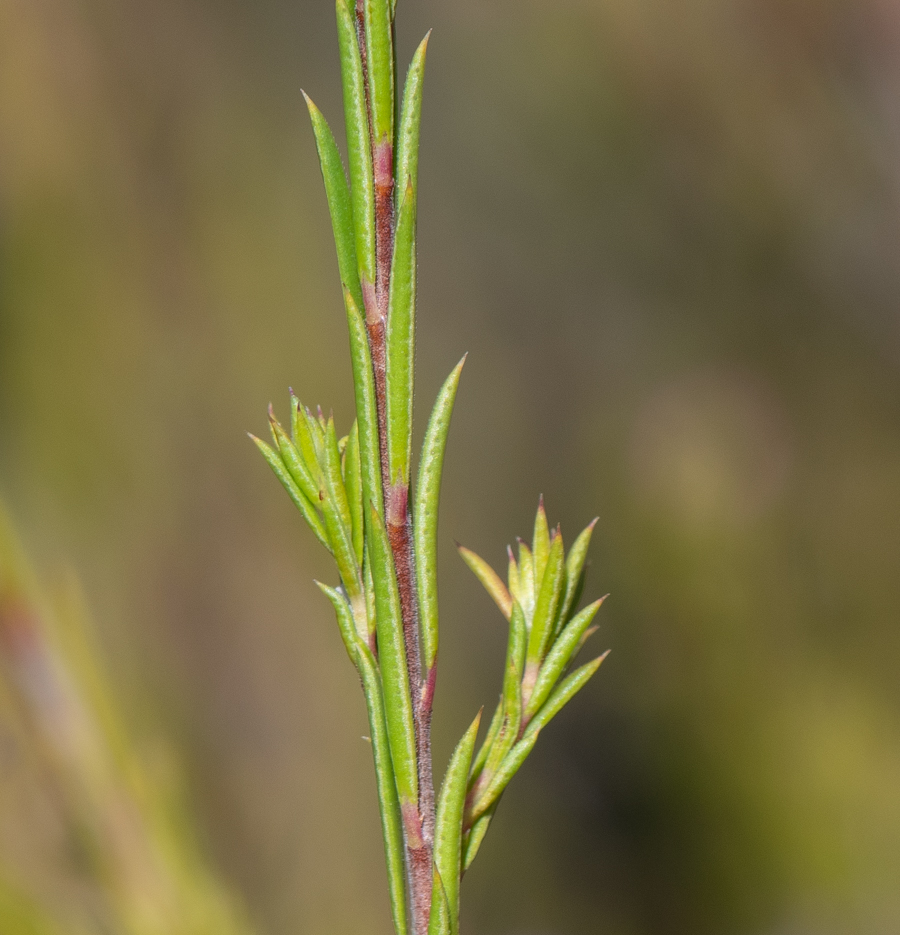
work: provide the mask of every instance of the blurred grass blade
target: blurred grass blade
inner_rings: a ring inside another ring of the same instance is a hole
[[[370,535],[369,544],[375,590],[376,625],[385,711],[391,754],[401,806],[410,803],[417,806],[418,788],[414,724],[399,595],[391,551],[384,524],[374,507],[369,504]]]
[[[542,495],[541,495],[536,513],[532,544],[532,548],[534,564],[534,574],[536,585],[539,587],[544,575],[550,549],[550,538],[548,524]]]
[[[505,585],[496,573],[485,560],[472,551],[462,546],[457,545],[458,552],[488,592],[506,618],[510,618],[512,606],[512,599]]]
[[[386,329],[387,428],[390,475],[392,483],[399,478],[404,485],[409,483],[412,437],[416,280],[416,198],[412,186],[407,186],[401,202],[395,236],[389,298],[389,310]]]
[[[394,96],[394,64],[390,0],[364,0],[367,65],[373,146],[380,146],[387,142],[393,144]]]
[[[452,756],[443,781],[437,807],[434,846],[434,860],[442,882],[450,914],[450,930],[455,933],[458,929],[459,903],[459,884],[461,869],[462,825],[468,777],[481,716],[480,711],[457,746]]]
[[[550,639],[562,593],[565,569],[564,560],[564,551],[562,535],[557,533],[550,547],[545,569],[536,601],[529,641],[526,668],[535,672],[534,668],[542,661]]]
[[[363,302],[360,284],[351,195],[341,158],[332,132],[325,118],[309,97],[303,92],[311,117],[332,223],[342,284],[350,290],[359,304]]]
[[[364,536],[363,499],[361,475],[358,420],[354,420],[343,458],[343,468],[344,484],[351,516],[351,529],[354,552],[362,566],[364,555]]]
[[[360,278],[372,285],[375,280],[375,229],[374,186],[368,114],[363,70],[356,30],[355,11],[346,0],[336,0],[336,8],[350,180],[350,189],[357,258]],[[362,306],[361,300],[354,295],[357,305]]]
[[[418,476],[413,509],[414,547],[419,589],[422,652],[427,672],[435,663],[438,647],[437,538],[440,490],[444,455],[455,398],[462,369],[466,359],[465,355],[445,381],[438,394],[424,437],[418,468]]]
[[[379,514],[383,512],[383,501],[381,483],[376,394],[372,364],[366,327],[362,309],[354,300],[350,292],[345,290],[344,297],[350,335],[351,357],[359,437],[360,463],[364,510],[364,516],[368,511],[364,504],[374,503]]]
[[[331,552],[333,551],[324,526],[313,505],[304,495],[291,476],[280,457],[271,447],[251,433],[250,436],[291,498],[305,520],[321,543]]]
[[[366,700],[375,767],[378,797],[380,805],[392,914],[397,935],[407,935],[407,904],[405,880],[405,850],[403,841],[402,820],[393,766],[382,692],[382,683],[375,660],[367,646],[361,645],[359,652],[359,668]]]
[[[417,192],[418,159],[423,81],[427,47],[430,36],[430,31],[421,42],[414,55],[407,74],[397,137],[395,178],[401,191],[410,186]]]
[[[553,645],[542,665],[530,696],[525,703],[524,719],[527,723],[546,700],[572,658],[581,645],[581,640],[604,600],[600,599],[587,607],[569,622]]]

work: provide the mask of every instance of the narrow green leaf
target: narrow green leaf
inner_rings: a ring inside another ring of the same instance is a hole
[[[504,698],[507,703],[512,703],[515,697],[513,693],[514,687],[509,682],[520,683],[523,677],[528,639],[528,632],[523,612],[518,602],[514,601],[512,606],[506,663],[506,676],[504,684]]]
[[[318,499],[318,486],[296,447],[275,417],[270,408],[269,416],[271,429],[278,451],[285,466],[300,489],[311,503],[315,503]]]
[[[546,700],[580,645],[582,638],[604,600],[600,599],[587,607],[574,617],[565,627],[551,648],[540,668],[536,683],[525,705],[524,719],[527,723]]]
[[[464,837],[463,872],[467,871],[476,856],[498,804],[496,801],[483,815],[476,820]]]
[[[374,503],[379,516],[383,511],[380,466],[380,449],[379,445],[375,385],[367,332],[361,307],[356,304],[350,292],[345,289],[344,296],[350,337],[351,355],[359,436],[361,476],[364,504]],[[369,512],[364,508],[364,515]]]
[[[328,597],[334,607],[341,636],[351,661],[358,670],[360,666],[359,655],[360,645],[351,608],[345,597],[336,589],[330,587],[318,581],[314,581],[320,590]]]
[[[472,789],[480,777],[489,755],[503,722],[503,706],[502,699],[498,704],[492,717],[486,736],[470,769],[469,789]]]
[[[351,528],[354,552],[361,563],[364,555],[364,534],[363,501],[360,460],[358,421],[354,421],[348,440],[343,459],[343,467],[344,481],[351,517]]]
[[[250,437],[255,443],[275,474],[286,490],[303,517],[321,543],[332,553],[332,548],[324,526],[313,505],[304,495],[291,476],[277,452],[264,442],[251,434]]]
[[[539,499],[539,504],[536,514],[533,536],[532,547],[534,566],[534,574],[536,586],[539,587],[542,582],[550,549],[550,538],[548,524],[542,494]]]
[[[528,635],[523,613],[519,604],[514,602],[511,615],[502,698],[503,702],[503,724],[493,744],[479,782],[483,784],[489,782],[490,778],[518,739],[523,713],[522,681]]]
[[[596,671],[607,654],[600,657],[576,670],[557,687],[526,729],[518,743],[514,746],[477,800],[472,807],[468,820],[471,827],[497,801],[511,779],[522,765],[534,746],[540,731],[584,685]]]
[[[325,118],[308,96],[303,92],[311,117],[332,223],[342,284],[350,289],[357,303],[362,304],[362,293],[360,284],[351,196],[342,161],[332,132]]]
[[[418,47],[410,65],[407,75],[397,136],[395,176],[401,191],[410,185],[417,192],[418,158],[423,80],[427,47],[430,36],[430,30]]]
[[[407,903],[405,885],[405,849],[403,841],[402,820],[392,759],[382,688],[382,683],[375,660],[367,646],[361,645],[359,652],[360,672],[367,707],[375,766],[378,797],[380,806],[392,912],[397,935],[407,935]]]
[[[325,440],[325,476],[328,494],[333,499],[340,519],[347,532],[351,534],[352,526],[352,517],[347,493],[344,483],[340,455],[333,418],[329,417],[326,427]],[[362,558],[361,554],[356,554],[354,549],[354,562],[361,567]],[[352,533],[350,539],[352,549]]]
[[[375,280],[375,230],[374,185],[367,105],[363,71],[356,30],[355,9],[345,0],[336,0],[336,8],[343,91],[352,210],[356,249],[360,279],[372,284]],[[362,308],[362,300],[354,293],[354,302]]]
[[[437,536],[440,488],[444,455],[455,398],[462,368],[466,360],[465,355],[445,381],[437,397],[425,434],[419,464],[413,512],[414,536],[414,548],[419,589],[422,651],[427,671],[434,665],[438,647],[437,550]]]
[[[436,865],[433,864],[434,871],[433,875],[432,896],[428,929],[428,935],[454,935],[452,927],[450,907],[448,898],[441,875]]]
[[[520,589],[518,565],[511,547],[507,545],[508,561],[508,589],[511,596],[516,601],[522,602]]]
[[[488,563],[472,551],[462,546],[457,545],[458,552],[488,592],[506,618],[510,618],[512,606],[512,599],[505,585]]]
[[[521,743],[523,743],[530,737],[535,737],[562,708],[586,683],[597,670],[607,656],[609,650],[599,657],[575,670],[560,683],[530,722],[523,735]]]
[[[544,656],[552,631],[562,593],[563,578],[565,570],[563,541],[561,534],[556,534],[550,549],[545,569],[537,597],[528,646],[527,663],[529,667],[540,664]]]
[[[524,762],[536,743],[538,732],[531,734],[527,732],[522,739],[514,746],[477,800],[473,805],[468,820],[473,827],[475,822],[484,815],[491,806],[495,804],[512,778]]]
[[[374,146],[393,142],[394,96],[394,61],[391,22],[390,0],[364,0],[364,9],[367,52],[367,70],[370,96],[371,118]]]
[[[480,711],[454,750],[445,775],[437,805],[434,846],[434,858],[450,913],[450,930],[455,933],[458,929],[459,903],[459,885],[461,870],[462,825],[469,771],[481,717]]]
[[[387,426],[390,477],[393,483],[400,477],[403,484],[409,484],[412,436],[415,326],[416,274],[416,215],[415,194],[411,186],[407,186],[401,203],[395,235],[390,287],[386,339]]]
[[[310,467],[316,466],[317,470],[316,479],[320,489],[320,494],[324,486],[325,455],[324,442],[324,427],[316,417],[310,411],[308,407],[302,407],[301,416],[306,428],[306,433],[314,455],[313,460],[307,462]]]
[[[530,628],[534,612],[536,596],[536,586],[534,574],[534,564],[532,552],[526,543],[519,539],[519,579],[520,601]]]
[[[321,471],[317,451],[308,427],[307,414],[306,408],[292,394],[292,440],[316,487],[316,500],[321,486]]]
[[[578,536],[571,548],[566,559],[566,587],[559,614],[560,626],[565,624],[571,614],[576,609],[581,586],[583,586],[583,571],[592,533],[599,518],[595,518]]]
[[[375,611],[375,593],[369,548],[365,544],[364,549],[365,556],[363,574],[365,586],[364,590],[366,609],[368,630],[367,634],[368,638],[367,642],[370,648],[374,648],[376,640],[375,625],[376,614]]]
[[[578,643],[575,647],[570,658],[569,662],[575,659],[589,638],[599,629],[599,625],[595,625],[588,628],[582,635]]]
[[[334,432],[333,421],[329,420],[323,446],[323,491],[320,495],[320,502],[327,532],[333,547],[333,552],[344,587],[352,601],[362,594],[362,578],[360,565],[353,549],[350,514],[341,474],[339,457]]]
[[[390,546],[384,523],[371,503],[369,507],[370,552],[375,593],[376,624],[386,720],[397,787],[401,802],[417,804],[417,778],[414,724],[399,595]]]

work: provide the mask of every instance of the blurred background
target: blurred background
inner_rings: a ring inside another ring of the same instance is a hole
[[[455,538],[502,566],[506,543],[529,533],[539,492],[569,540],[598,513],[586,597],[609,592],[595,646],[614,650],[594,681],[551,727],[508,794],[462,893],[466,935],[892,935],[900,930],[900,313],[900,6],[890,0],[401,0],[397,21],[401,69],[432,26],[423,120],[417,409],[420,432],[437,387],[464,351],[470,351],[451,430],[442,513],[442,663],[434,731],[439,770],[475,711],[498,694],[505,636],[502,618],[452,549]],[[311,578],[334,579],[334,570],[244,433],[264,433],[267,403],[286,415],[288,386],[348,427],[353,406],[345,327],[325,199],[300,88],[304,86],[338,129],[341,111],[333,7],[327,0],[0,0],[0,491],[48,593],[76,572],[126,733],[153,786],[176,773],[189,851],[212,901],[260,935],[389,933],[390,925],[364,705],[327,604]],[[98,904],[95,870],[63,828],[62,807],[11,702],[0,710],[0,927],[121,935]],[[120,788],[110,765],[101,788]]]

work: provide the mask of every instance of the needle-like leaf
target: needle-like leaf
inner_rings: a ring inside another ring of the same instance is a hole
[[[475,821],[470,830],[464,834],[464,849],[462,865],[463,873],[467,870],[476,856],[498,804],[496,801],[490,808]]]
[[[325,118],[309,97],[303,92],[311,117],[331,218],[337,252],[340,277],[344,286],[350,289],[358,304],[363,302],[360,284],[351,196],[339,151],[332,132]]]
[[[363,500],[360,459],[358,421],[354,421],[347,443],[343,458],[343,476],[351,518],[351,529],[354,552],[361,565],[364,554],[364,535]]]
[[[337,515],[341,522],[342,526],[348,535],[348,543],[352,550],[352,517],[347,492],[344,484],[341,461],[333,417],[330,417],[326,425],[325,442],[324,448],[325,452],[324,471],[328,495],[335,505]],[[352,556],[355,564],[361,568],[362,556],[353,549]]]
[[[527,543],[519,539],[519,587],[520,595],[519,599],[530,628],[533,617],[536,597],[536,586],[540,585],[540,581],[535,582],[533,555]]]
[[[410,186],[417,192],[418,159],[423,81],[427,47],[430,36],[430,30],[420,44],[413,58],[408,71],[404,90],[402,107],[397,135],[395,176],[401,192]]]
[[[535,737],[576,693],[580,690],[597,670],[608,654],[608,651],[577,669],[564,679],[551,694],[549,698],[537,713],[529,724],[524,733],[521,742],[525,742],[530,737]]]
[[[527,723],[547,699],[558,680],[580,646],[582,638],[604,600],[600,599],[587,607],[578,614],[568,623],[554,643],[541,666],[533,689],[525,704],[524,719]]]
[[[564,552],[562,536],[558,533],[555,537],[551,546],[537,597],[529,640],[527,659],[527,669],[539,665],[545,653],[552,631],[561,597],[565,570],[564,561]]]
[[[426,670],[430,670],[435,662],[438,646],[437,549],[438,507],[444,454],[454,402],[462,368],[465,362],[465,355],[445,381],[438,395],[426,431],[419,463],[413,513],[415,555],[419,589],[420,616],[422,632],[422,649]]]
[[[377,790],[380,804],[392,914],[397,935],[408,935],[405,873],[405,850],[403,840],[402,821],[391,751],[382,688],[382,683],[375,660],[367,646],[361,645],[359,653],[359,668],[366,700],[375,765]]]
[[[512,598],[522,604],[520,589],[518,565],[511,547],[507,545],[508,561],[508,589]]]
[[[359,658],[360,645],[351,608],[344,596],[337,590],[318,581],[314,581],[320,590],[328,597],[334,607],[341,636],[348,654],[355,667],[359,669],[360,665]]]
[[[543,578],[550,548],[550,538],[548,524],[542,495],[539,500],[539,505],[536,513],[532,544],[535,582],[538,587]]]
[[[526,729],[518,743],[511,750],[484,790],[473,805],[468,820],[471,827],[497,801],[509,782],[524,762],[536,743],[540,731],[585,684],[599,667],[606,654],[576,670],[557,687]]]
[[[358,424],[362,488],[364,503],[374,503],[379,514],[384,510],[381,483],[376,394],[371,358],[366,327],[361,307],[355,302],[351,293],[345,289],[344,298],[350,335],[351,361],[354,379],[355,399]]]
[[[456,545],[460,555],[488,592],[506,618],[509,619],[512,606],[512,599],[505,585],[496,573],[485,560],[472,551],[462,546]]]
[[[280,456],[285,466],[308,500],[314,503],[318,500],[318,486],[296,447],[270,410],[269,416],[272,433]]]
[[[375,614],[386,721],[397,787],[401,805],[417,803],[418,788],[414,724],[399,595],[390,546],[384,524],[374,506],[369,504],[369,544],[375,595]]]
[[[363,68],[357,36],[355,13],[347,0],[336,0],[336,8],[344,103],[349,170],[351,182],[351,199],[357,258],[360,278],[371,285],[375,280],[375,236],[374,185],[368,113]],[[362,301],[354,295],[357,305],[362,307]]]
[[[373,143],[377,146],[393,141],[394,99],[394,74],[390,0],[364,0],[369,94]]]
[[[580,588],[583,584],[583,570],[593,530],[598,520],[596,517],[578,536],[571,548],[566,559],[566,587],[559,614],[559,626],[564,625],[577,605]]]
[[[304,495],[291,476],[277,452],[264,442],[251,434],[250,437],[254,442],[287,492],[305,520],[321,543],[331,552],[332,547],[323,524],[311,502]]]
[[[416,281],[416,197],[412,185],[407,185],[402,200],[395,235],[386,336],[387,425],[389,465],[392,481],[399,477],[403,484],[409,484],[412,435]]]
[[[437,806],[435,833],[434,858],[449,908],[451,933],[458,931],[459,902],[459,882],[461,867],[462,825],[467,786],[467,781],[481,716],[480,711],[454,750],[444,778]]]
[[[490,752],[502,725],[503,719],[502,695],[496,708],[484,740],[470,769],[469,788],[472,789],[479,778],[483,770]]]

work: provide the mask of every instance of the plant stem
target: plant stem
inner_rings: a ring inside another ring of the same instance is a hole
[[[397,578],[411,697],[413,705],[419,794],[417,807],[403,807],[403,823],[410,916],[413,935],[428,935],[433,876],[432,866],[435,818],[435,805],[430,730],[436,668],[429,670],[427,684],[423,682],[420,649],[418,599],[408,481],[391,478],[388,452],[386,354],[385,344],[394,242],[394,156],[392,140],[377,140],[373,126],[365,31],[365,0],[356,0],[357,34],[366,86],[375,198],[375,283],[362,282],[367,332],[373,365],[378,421],[378,432],[385,521]]]

